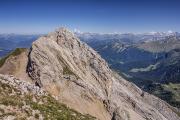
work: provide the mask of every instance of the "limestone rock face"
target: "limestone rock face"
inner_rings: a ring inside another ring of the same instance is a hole
[[[179,117],[173,112],[173,108],[163,101],[149,94],[144,92],[137,87],[133,84],[125,80],[115,73],[110,70],[107,64],[104,59],[102,59],[98,53],[84,43],[79,40],[76,36],[65,28],[60,29],[47,35],[48,36],[41,37],[33,43],[29,55],[29,60],[28,64],[27,71],[30,77],[35,81],[37,85],[42,87],[55,97],[61,102],[65,103],[70,107],[82,113],[89,114],[96,117],[101,120],[168,120],[179,120]]]

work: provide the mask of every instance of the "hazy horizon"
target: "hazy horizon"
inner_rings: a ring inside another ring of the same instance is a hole
[[[87,32],[89,31],[84,32],[80,30],[76,31],[75,29],[69,29],[67,26],[66,28],[72,32],[77,33],[84,34],[85,33],[100,34],[146,34],[161,33],[168,33],[166,34],[171,33],[177,33],[175,32],[180,33],[179,31],[170,31],[172,30],[164,31],[156,31],[142,32]],[[11,32],[0,32],[1,35],[4,35],[2,34],[7,35],[5,34],[10,35],[10,34],[14,35],[12,34],[17,35],[42,35],[40,34],[44,35],[50,33],[48,32],[52,32],[56,30],[58,28],[54,28],[54,29],[51,30],[53,31],[46,32],[42,33],[44,32],[41,33],[41,32],[32,33],[34,32],[25,33],[23,32],[17,33],[13,32],[15,33]]]

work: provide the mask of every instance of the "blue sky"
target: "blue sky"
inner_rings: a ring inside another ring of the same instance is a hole
[[[83,32],[99,32],[103,33],[116,32],[133,32],[137,33],[141,32],[160,31],[166,31],[171,30],[180,32],[180,0],[63,0],[4,0],[0,0],[0,33],[46,33],[52,31],[56,28],[62,26],[67,27],[72,30],[77,29]]]

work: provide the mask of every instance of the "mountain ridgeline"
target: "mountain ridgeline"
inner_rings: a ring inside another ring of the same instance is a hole
[[[28,102],[32,110],[37,109],[36,114],[31,114],[35,119],[51,117],[56,117],[48,119],[56,119],[60,118],[64,120],[69,119],[89,119],[112,120],[171,120],[179,120],[178,110],[162,100],[150,94],[143,91],[132,83],[127,81],[119,75],[111,70],[105,60],[95,51],[86,44],[82,42],[71,32],[64,28],[61,29],[42,37],[33,42],[30,50],[23,51],[15,56],[10,54],[1,67],[2,74],[11,74],[11,76],[7,75],[5,78],[1,77],[0,81],[4,81],[5,79],[10,79],[13,75],[17,81],[22,81],[31,85],[35,85],[38,89],[42,89],[50,95],[50,100],[45,97],[36,97],[29,100],[33,102]],[[19,64],[20,67],[6,72],[6,69],[2,70],[3,68],[14,67],[18,63],[23,63],[27,65],[23,65]],[[17,117],[17,114],[3,114],[4,116]],[[33,103],[36,101],[41,101],[42,98],[43,103],[41,102]],[[20,99],[25,99],[22,95]],[[49,102],[53,105],[48,106]],[[20,104],[19,108],[24,107]],[[20,83],[19,86],[23,88]]]

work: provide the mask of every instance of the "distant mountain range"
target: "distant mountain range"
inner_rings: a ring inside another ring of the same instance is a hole
[[[180,34],[177,32],[173,32],[169,33],[157,33],[135,34],[101,34],[89,33],[77,34],[82,41],[84,41],[92,47],[97,51],[108,61],[112,68],[119,70],[130,78],[135,77],[139,79],[147,79],[147,80],[163,82],[167,81],[172,82],[176,82],[176,81],[180,82],[177,78],[177,80],[170,75],[168,78],[166,75],[169,75],[168,71],[170,66],[174,65],[173,69],[174,71],[176,67],[178,67],[178,62],[180,58],[179,49],[180,51]],[[155,75],[155,73],[157,74],[159,75]],[[171,80],[169,80],[170,78],[171,76]],[[177,70],[178,73],[178,68]]]
[[[122,41],[120,42],[129,43],[146,42],[151,41],[155,41],[165,39],[166,37],[173,36],[179,37],[180,35],[180,33],[178,32],[157,32],[141,33],[137,34],[133,33],[111,33],[107,34],[93,33],[88,33],[90,32],[84,33],[80,33],[76,32],[75,34],[81,39],[84,41],[89,41],[93,40],[91,41],[98,40],[104,40],[102,41],[109,39],[107,40],[112,40],[116,39]]]
[[[10,34],[0,34],[0,57],[4,56],[8,53],[17,48],[28,48],[30,47],[32,42],[35,40],[40,36],[42,35],[26,35]]]
[[[31,43],[40,36],[42,35],[37,34],[39,35],[28,35],[12,34],[0,34],[0,48],[7,50],[11,50],[16,48],[19,47],[30,47]]]

